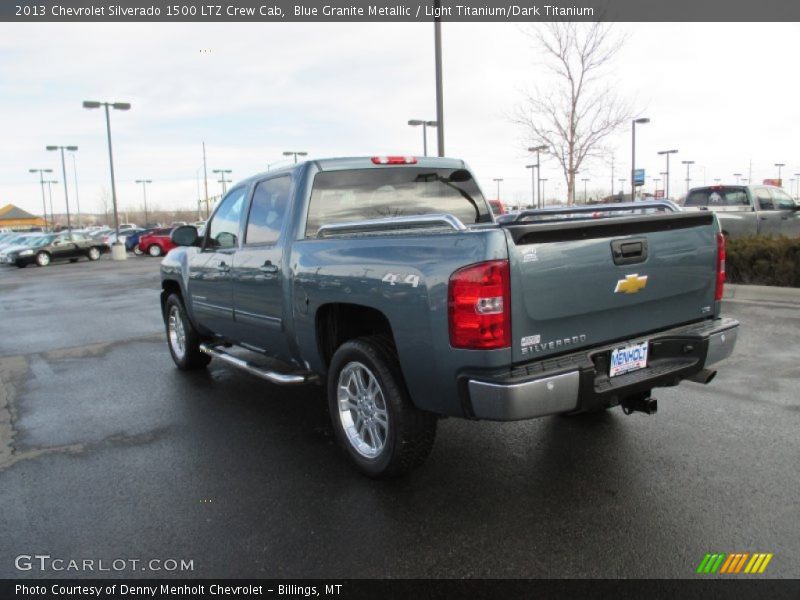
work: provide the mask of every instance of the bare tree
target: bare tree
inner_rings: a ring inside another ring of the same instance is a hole
[[[112,204],[111,194],[108,188],[103,187],[100,191],[98,195],[98,200],[103,212],[105,221],[104,220],[104,224],[109,224],[109,208]]]
[[[530,145],[547,147],[546,154],[554,157],[559,163],[564,174],[568,192],[568,203],[575,203],[575,176],[586,160],[600,156],[604,152],[603,143],[607,137],[621,128],[631,117],[632,112],[628,103],[620,99],[603,79],[604,72],[625,40],[613,35],[611,25],[604,23],[581,23],[556,21],[534,26],[527,31],[541,54],[542,63],[554,76],[526,95],[525,103],[515,110],[512,120],[526,128],[526,137]]]

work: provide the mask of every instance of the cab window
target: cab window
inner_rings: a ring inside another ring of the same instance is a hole
[[[239,224],[246,193],[246,187],[240,187],[231,191],[222,200],[209,225],[205,247],[217,249],[238,247]]]
[[[256,186],[251,204],[246,231],[245,244],[275,244],[278,240],[286,216],[289,203],[291,179],[289,176],[282,176],[261,182]]]
[[[778,210],[794,210],[795,206],[794,200],[786,193],[782,190],[777,189],[773,189],[772,194],[776,204]]]
[[[774,210],[774,203],[768,189],[764,188],[759,188],[755,190],[756,197],[758,204],[759,210]]]

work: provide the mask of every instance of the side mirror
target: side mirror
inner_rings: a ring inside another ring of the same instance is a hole
[[[171,233],[170,238],[172,242],[179,246],[192,246],[196,244],[199,238],[198,231],[194,226],[188,225],[176,227]]]

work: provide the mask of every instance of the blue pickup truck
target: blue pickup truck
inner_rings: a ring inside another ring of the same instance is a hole
[[[422,463],[432,449],[438,420],[443,416],[506,421],[601,411],[614,406],[652,414],[657,406],[651,389],[690,380],[708,384],[716,372],[709,367],[731,355],[739,323],[720,316],[725,260],[724,240],[714,213],[684,213],[668,201],[522,211],[497,221],[464,161],[446,158],[376,157],[313,160],[255,176],[235,185],[218,204],[201,237],[192,226],[176,227],[171,237],[178,246],[163,259],[161,301],[170,352],[179,369],[204,368],[213,357],[279,385],[317,384],[325,387],[335,435],[356,467],[371,477],[398,475]]]

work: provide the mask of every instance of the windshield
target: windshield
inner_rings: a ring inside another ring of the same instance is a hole
[[[746,189],[742,187],[722,186],[716,186],[709,188],[700,188],[691,190],[684,203],[686,207],[708,206],[712,207],[735,206],[745,206],[749,204]]]
[[[476,183],[468,172],[462,169],[438,169],[415,167],[348,170],[322,172],[315,176],[309,208],[306,231],[306,237],[315,237],[320,227],[326,224],[404,216],[449,213],[461,220],[466,225],[493,221],[488,207]]]

